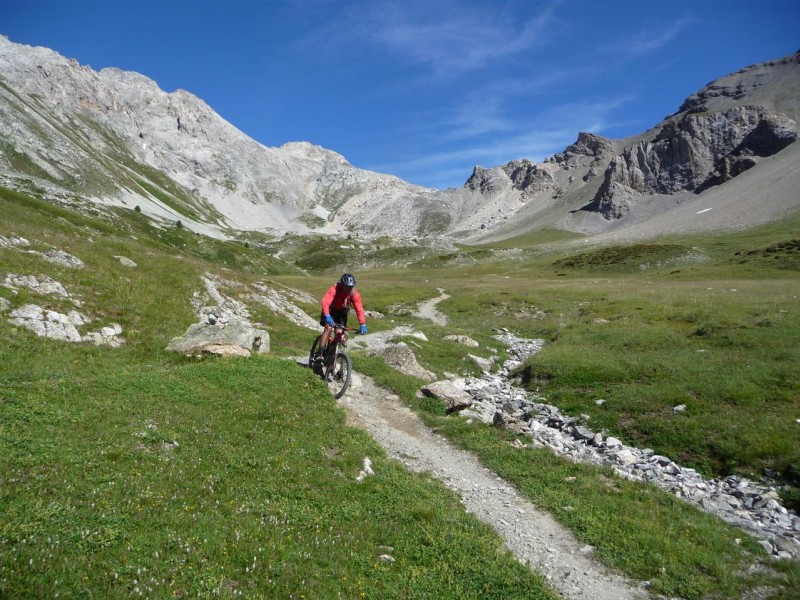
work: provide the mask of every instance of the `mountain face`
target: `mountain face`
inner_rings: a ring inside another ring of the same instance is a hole
[[[14,44],[0,36],[0,172],[9,186],[19,187],[32,180],[54,199],[69,203],[85,199],[101,205],[109,204],[138,209],[167,223],[178,221],[205,232],[223,234],[227,230],[259,230],[278,233],[289,231],[305,232],[316,228],[332,232],[371,225],[367,214],[360,223],[352,217],[337,221],[337,212],[345,203],[356,201],[365,194],[391,204],[427,204],[437,192],[409,184],[397,178],[354,168],[340,154],[306,143],[291,143],[278,148],[266,148],[234,128],[197,97],[182,90],[165,94],[153,81],[141,75],[111,68],[97,72],[46,49]]]
[[[179,222],[194,230],[221,238],[242,231],[259,231],[278,236],[288,232],[405,237],[446,235],[467,240],[517,233],[547,225],[579,231],[598,231],[625,218],[644,198],[688,193],[700,194],[759,166],[760,160],[778,153],[797,140],[800,97],[800,52],[779,61],[756,65],[717,80],[686,100],[677,112],[649,132],[626,140],[612,140],[582,132],[574,144],[540,164],[524,159],[493,168],[476,167],[463,188],[443,191],[414,186],[397,178],[352,167],[340,154],[301,141],[272,149],[256,142],[225,121],[200,99],[182,89],[168,94],[143,75],[111,68],[96,71],[47,49],[14,44],[0,35],[0,185],[40,193],[53,202],[96,210],[114,206],[136,209],[164,224]]]
[[[524,213],[530,229],[536,222],[555,223],[565,228],[584,232],[587,215],[595,216],[591,232],[601,231],[622,220],[641,203],[660,196],[664,205],[674,205],[668,198],[687,194],[700,195],[733,179],[779,153],[797,141],[800,115],[800,56],[800,51],[783,59],[752,66],[714,81],[687,99],[676,113],[648,132],[625,140],[610,140],[583,132],[574,144],[541,165],[516,161],[494,169],[476,169],[466,186],[489,197],[514,190],[537,207]],[[782,204],[800,208],[800,199],[795,194],[794,199],[778,199]],[[758,203],[770,198],[769,181],[765,181],[762,198],[754,198]],[[796,179],[796,152],[791,159]],[[517,234],[521,225],[515,224]]]

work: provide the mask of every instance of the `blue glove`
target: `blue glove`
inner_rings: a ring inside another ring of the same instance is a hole
[[[332,315],[325,315],[325,319],[328,325],[333,326],[336,324],[331,316]]]
[[[365,324],[361,324],[360,327],[360,334],[363,335],[367,334],[367,328]]]

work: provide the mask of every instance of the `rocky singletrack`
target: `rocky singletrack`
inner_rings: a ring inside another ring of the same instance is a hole
[[[544,575],[550,585],[565,598],[587,600],[619,600],[649,598],[647,592],[638,585],[611,571],[591,558],[592,548],[580,544],[569,531],[560,525],[550,516],[519,495],[513,487],[485,467],[470,453],[456,448],[425,425],[418,416],[396,396],[362,374],[354,373],[351,389],[337,402],[347,410],[349,424],[366,429],[385,450],[388,456],[400,462],[411,471],[428,473],[459,494],[466,510],[493,528],[518,560]]]

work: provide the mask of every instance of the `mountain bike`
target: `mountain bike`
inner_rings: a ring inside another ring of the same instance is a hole
[[[328,343],[322,353],[322,364],[315,364],[315,355],[322,339],[322,335],[317,336],[312,345],[308,361],[309,365],[327,384],[337,399],[342,397],[351,383],[352,361],[346,352],[347,342],[347,332],[355,329],[336,324],[331,328]]]

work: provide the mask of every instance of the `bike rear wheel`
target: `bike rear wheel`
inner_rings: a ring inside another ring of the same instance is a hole
[[[317,336],[312,345],[309,355],[308,361],[308,365],[313,371],[315,367],[314,358],[319,348],[320,343],[322,335]]]
[[[325,375],[325,379],[334,395],[337,399],[342,397],[348,388],[351,382],[352,368],[352,363],[350,357],[342,351],[338,351],[335,355],[333,362],[326,368]]]

